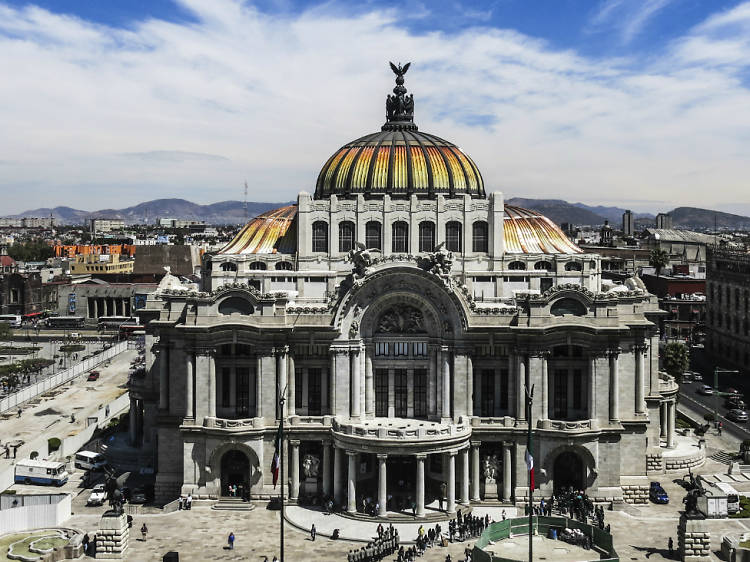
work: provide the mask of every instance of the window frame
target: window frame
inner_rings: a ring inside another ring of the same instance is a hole
[[[460,221],[449,221],[445,223],[445,246],[446,250],[457,253],[462,253],[462,242],[463,226]]]

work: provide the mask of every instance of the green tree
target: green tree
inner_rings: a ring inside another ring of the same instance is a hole
[[[54,250],[47,242],[41,239],[37,239],[11,245],[8,249],[8,255],[16,260],[23,261],[43,261],[54,256]]]
[[[682,342],[671,342],[666,344],[663,353],[663,368],[668,374],[676,378],[680,377],[687,369],[689,364],[689,355],[687,347]]]
[[[659,277],[662,269],[668,265],[670,261],[668,252],[665,250],[657,248],[651,250],[649,258],[649,265],[655,268],[656,275]]]
[[[12,331],[9,324],[5,323],[0,323],[0,342],[8,342],[9,345],[12,346]]]

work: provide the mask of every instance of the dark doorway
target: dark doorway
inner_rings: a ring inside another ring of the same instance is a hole
[[[573,452],[567,451],[558,455],[554,463],[553,476],[554,474],[554,488],[555,494],[566,491],[570,488],[577,490],[585,490],[584,473],[584,466],[580,456]]]
[[[389,510],[410,512],[412,503],[416,501],[416,457],[393,457],[389,456],[387,460],[387,493],[391,498],[391,502],[388,506]]]
[[[221,462],[221,492],[223,496],[231,496],[235,495],[234,486],[237,486],[236,497],[244,497],[246,491],[249,491],[250,473],[250,465],[248,457],[242,452],[238,450],[231,450],[223,455]]]

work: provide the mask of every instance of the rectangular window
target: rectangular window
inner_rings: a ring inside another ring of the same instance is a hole
[[[375,249],[382,250],[381,222],[371,221],[366,224],[365,243],[367,249]]]
[[[582,374],[581,370],[577,369],[573,371],[573,409],[577,410],[581,410],[583,406],[583,395]]]
[[[405,253],[409,251],[408,244],[408,224],[405,222],[395,222],[392,226],[392,253]]]
[[[375,413],[376,417],[388,417],[388,371],[384,369],[377,369],[375,375],[375,398],[376,402],[375,407],[376,412]]]
[[[419,252],[433,252],[435,244],[435,225],[431,222],[422,222],[419,226]]]
[[[295,369],[295,401],[295,408],[302,408],[303,404],[303,398],[304,370],[300,369]]]
[[[222,407],[227,408],[230,406],[231,384],[231,369],[225,366],[222,370]]]
[[[446,249],[453,252],[461,252],[462,244],[462,225],[458,222],[448,222],[446,225]]]
[[[566,419],[568,416],[567,408],[568,398],[568,384],[567,371],[563,370],[556,370],[554,373],[554,418],[560,420]]]
[[[500,410],[507,411],[509,407],[508,399],[509,377],[509,373],[508,369],[502,369],[500,378],[501,382],[500,399]]]
[[[413,344],[413,352],[414,356],[421,357],[427,357],[427,342],[417,342]]]
[[[427,415],[427,373],[425,369],[414,370],[414,417],[420,419],[426,419]]]
[[[378,342],[380,343],[376,343],[375,349],[376,353],[376,356],[385,356],[389,355],[389,343],[385,342]]]
[[[409,344],[406,342],[394,342],[394,356],[408,356]]]
[[[481,408],[480,415],[487,417],[494,416],[495,404],[495,399],[494,395],[495,389],[494,379],[495,375],[494,370],[490,369],[481,370]]]
[[[311,368],[307,370],[308,382],[308,415],[322,415],[322,399],[321,380],[322,376],[320,368]]]
[[[237,409],[236,413],[238,417],[245,418],[249,416],[249,369],[246,367],[236,367],[237,387],[236,391],[237,397]]]
[[[403,418],[407,417],[407,371],[404,369],[396,369],[394,372],[394,381],[395,417],[399,417]]]

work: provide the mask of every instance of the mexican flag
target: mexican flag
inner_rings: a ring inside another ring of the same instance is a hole
[[[527,446],[525,454],[525,460],[529,476],[529,484],[531,490],[535,489],[534,476],[534,460],[532,452],[532,434],[533,433],[529,432],[527,442]]]
[[[273,485],[275,489],[278,479],[279,472],[280,466],[280,456],[282,453],[282,449],[283,437],[281,424],[280,424],[277,432],[274,445],[275,447],[271,465],[271,469],[273,480]]]

